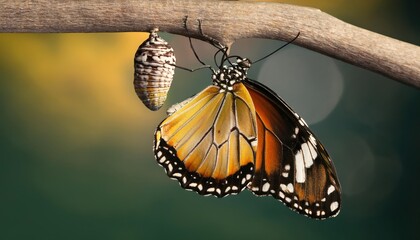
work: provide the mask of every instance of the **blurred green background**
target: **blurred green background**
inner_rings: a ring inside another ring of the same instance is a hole
[[[217,239],[412,239],[419,235],[420,159],[420,91],[374,73],[295,46],[288,47],[266,61],[255,65],[250,72],[250,77],[261,81],[272,88],[304,117],[329,151],[335,164],[343,189],[343,201],[341,213],[336,218],[323,221],[317,221],[298,215],[270,197],[258,198],[246,190],[239,195],[218,199],[185,191],[174,181],[169,179],[154,160],[152,146],[154,128],[165,116],[165,111],[170,105],[194,94],[211,83],[209,70],[190,73],[178,69],[167,102],[159,112],[150,112],[138,99],[133,88],[133,56],[139,44],[148,36],[144,33],[103,33],[99,34],[0,34],[0,239],[147,239],[184,238]],[[293,3],[316,7],[355,25],[418,45],[420,39],[418,5],[416,1],[379,0],[356,1],[287,1]],[[263,40],[242,40],[234,45],[233,52],[256,60],[280,46],[282,42]],[[186,38],[168,34],[162,34],[174,47],[179,65],[193,68],[200,65],[192,56]],[[215,50],[207,44],[196,42],[197,52],[210,63]]]

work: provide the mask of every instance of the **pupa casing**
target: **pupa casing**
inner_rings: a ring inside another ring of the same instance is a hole
[[[138,96],[146,106],[151,110],[156,111],[163,105],[172,82],[174,73],[176,60],[173,49],[168,43],[157,34],[158,29],[156,28],[151,31],[148,39],[140,45],[135,55],[134,64],[135,71],[134,78],[134,84],[135,90]]]

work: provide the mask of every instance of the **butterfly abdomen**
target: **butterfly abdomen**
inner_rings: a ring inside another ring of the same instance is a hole
[[[157,35],[157,29],[154,29],[147,40],[140,45],[135,55],[134,63],[135,67],[134,82],[135,90],[138,96],[147,107],[152,110],[158,110],[164,103],[173,79],[176,59],[172,47],[169,46],[167,42]]]

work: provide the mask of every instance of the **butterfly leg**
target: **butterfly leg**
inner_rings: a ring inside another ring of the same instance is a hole
[[[191,37],[189,35],[190,35],[189,32],[188,25],[187,27],[188,16],[185,16],[183,20],[184,26],[185,29],[188,35],[188,37],[190,45],[191,48],[196,58],[202,65],[206,65],[199,57],[194,48]]]

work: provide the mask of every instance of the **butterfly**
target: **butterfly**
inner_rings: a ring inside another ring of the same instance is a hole
[[[176,60],[173,48],[163,39],[157,34],[159,28],[154,28],[150,33],[149,38],[141,44],[135,54],[134,63],[135,72],[134,75],[134,83],[135,91],[146,107],[147,107],[151,110],[155,111],[161,108],[165,101],[172,82],[174,73]]]
[[[190,99],[176,106],[175,110],[170,111],[170,115],[159,124],[155,132],[154,153],[157,161],[165,170],[169,177],[177,180],[184,189],[191,190],[203,195],[222,197],[232,194],[237,194],[246,188],[259,196],[271,195],[293,210],[312,218],[323,219],[338,215],[341,205],[341,189],[336,172],[330,157],[322,144],[315,136],[303,119],[297,114],[273,91],[261,83],[247,78],[247,70],[252,66],[249,59],[236,56],[228,56],[226,48],[220,48],[218,52],[223,52],[221,63],[217,70],[212,70],[212,84]],[[231,62],[234,57],[237,62]]]

